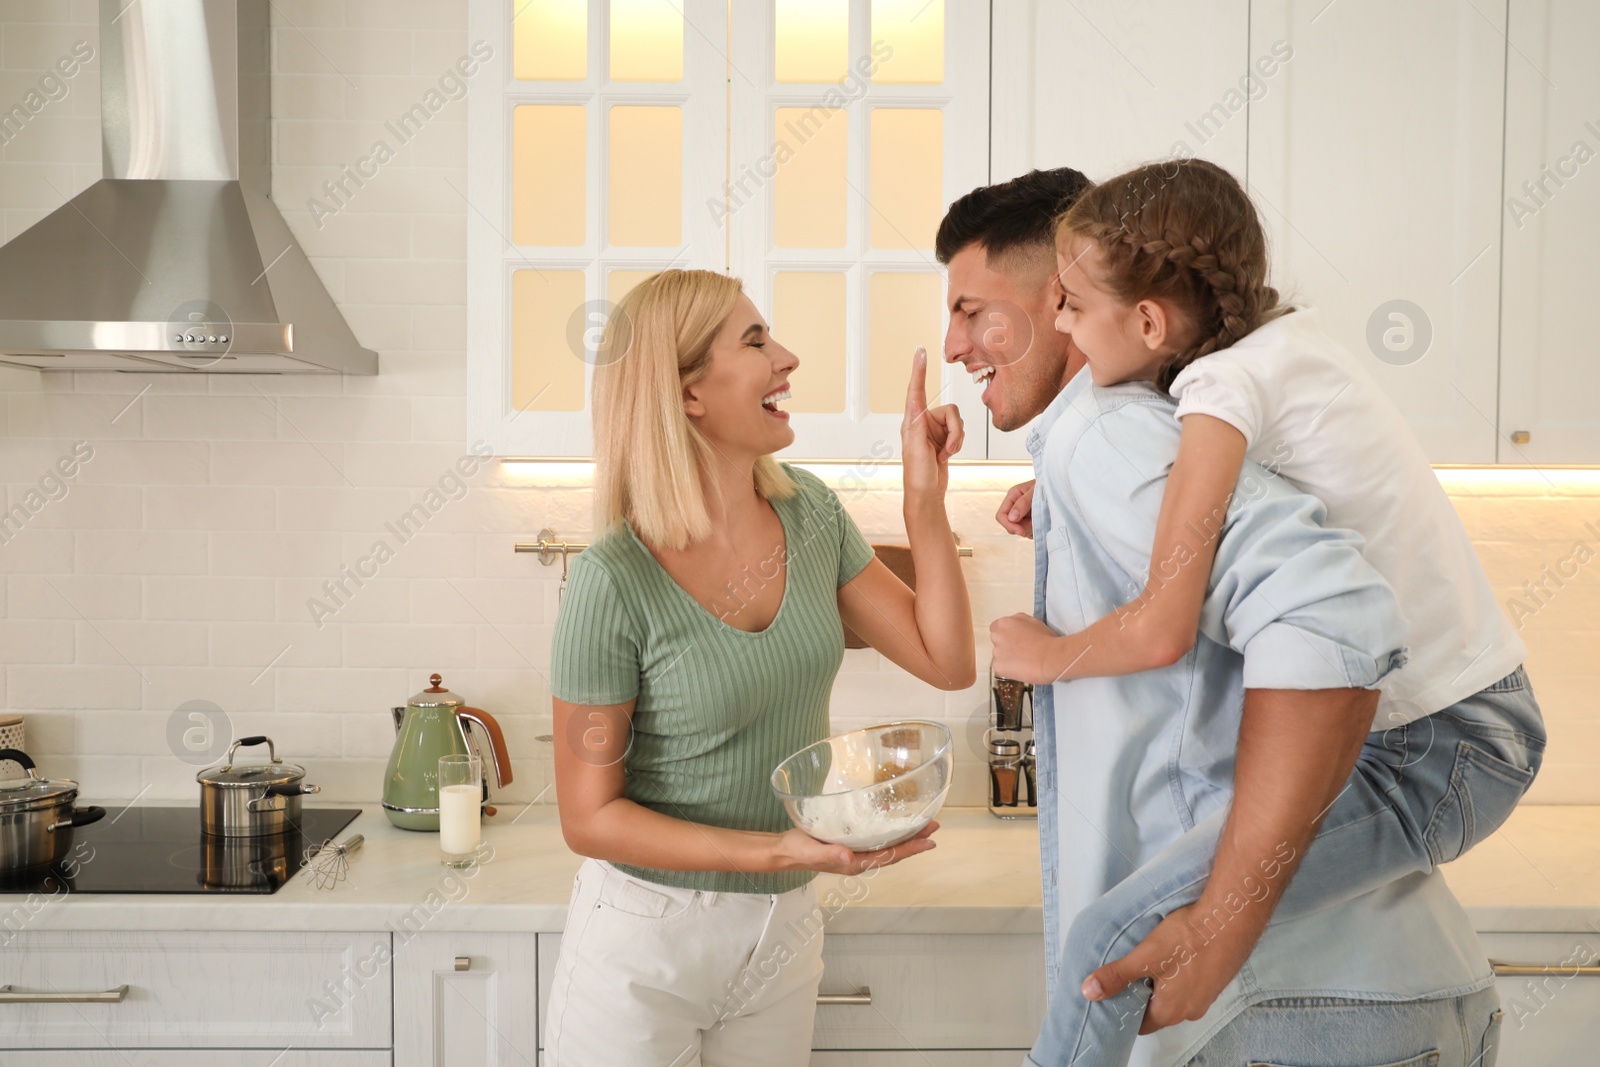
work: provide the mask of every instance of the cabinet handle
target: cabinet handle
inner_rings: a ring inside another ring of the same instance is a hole
[[[870,988],[862,988],[858,992],[852,993],[830,994],[818,994],[816,1002],[819,1006],[827,1005],[870,1006],[872,1002],[872,996]]]
[[[1581,977],[1600,977],[1600,961],[1590,965],[1541,965],[1508,963],[1490,960],[1494,975],[1503,977],[1538,976],[1557,976],[1566,978]]]
[[[41,991],[28,992],[14,990],[13,985],[0,985],[0,1003],[113,1003],[123,1001],[130,987],[126,984],[101,992]]]
[[[454,958],[454,969],[459,972],[470,971],[471,959],[469,956],[458,956]]]

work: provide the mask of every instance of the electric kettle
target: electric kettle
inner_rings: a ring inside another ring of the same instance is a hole
[[[381,806],[390,822],[403,829],[438,832],[439,826],[438,761],[442,755],[471,753],[466,724],[478,725],[490,753],[485,765],[493,764],[498,788],[512,782],[512,770],[501,727],[490,713],[470,706],[441,686],[441,675],[432,674],[429,688],[412,697],[404,708],[391,708],[397,736],[386,770]]]

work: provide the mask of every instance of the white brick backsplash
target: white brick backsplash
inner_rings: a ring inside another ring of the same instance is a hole
[[[150,619],[219,621],[267,621],[274,618],[274,599],[273,580],[265,577],[220,577],[208,576],[152,576],[144,578],[144,615]]]
[[[29,738],[49,773],[77,777],[91,796],[193,801],[195,768],[166,749],[165,723],[186,700],[208,700],[225,710],[234,733],[267,732],[319,782],[325,804],[376,800],[393,733],[389,712],[441,672],[452,691],[503,719],[517,779],[498,799],[522,804],[552,781],[551,747],[532,738],[549,730],[548,662],[560,571],[511,550],[547,525],[569,540],[593,539],[591,478],[489,465],[403,541],[386,527],[419,503],[466,449],[465,170],[465,100],[451,101],[334,215],[317,222],[307,201],[363,154],[468,46],[465,0],[278,0],[273,9],[274,199],[362,343],[380,352],[377,377],[77,373],[44,375],[0,367],[0,494],[14,504],[81,438],[96,450],[61,498],[0,535],[0,691],[5,707],[29,715]],[[944,722],[958,735],[954,803],[982,803],[986,786],[972,737],[987,710],[988,623],[996,616],[1031,608],[1033,544],[1001,532],[992,516],[1006,488],[1027,472],[965,467],[951,475],[951,525],[975,551],[962,565],[974,607],[980,684],[949,694],[917,682],[873,650],[847,652],[830,710],[838,727],[912,715]],[[1600,803],[1600,729],[1592,705],[1600,677],[1600,556],[1545,594],[1523,624],[1532,680],[1548,719],[1552,745],[1533,802]],[[1488,480],[1440,473],[1504,603],[1544,576],[1582,538],[1599,553],[1600,489],[1578,477]],[[99,177],[98,74],[91,65],[0,156],[0,226],[9,238]],[[35,0],[0,12],[0,101],[14,99],[75,39],[98,39],[98,7],[87,0]],[[846,465],[818,466],[873,542],[905,543],[897,468],[885,467],[864,481]],[[304,604],[384,541],[395,556],[318,629]],[[510,57],[504,54],[468,83],[468,94],[492,92]]]
[[[138,671],[125,665],[117,666],[74,664],[64,665],[12,665],[7,666],[7,697],[9,709],[25,713],[33,709],[93,710],[139,707],[142,681]],[[98,745],[98,739],[84,738],[86,744]],[[107,752],[116,753],[115,745],[106,748]]]
[[[75,661],[74,649],[73,622],[67,619],[45,619],[7,618],[0,620],[0,646],[8,663],[69,664]]]
[[[208,662],[206,625],[201,622],[155,621],[141,620],[85,619],[76,623],[77,663],[131,664],[143,672],[153,665],[203,666]]]
[[[212,482],[228,485],[278,485],[295,486],[346,485],[353,484],[345,474],[342,448],[336,444],[315,444],[301,440],[271,442],[217,442],[211,446]]]
[[[258,673],[251,678],[266,678],[273,668],[302,666],[338,666],[341,662],[339,634],[337,628],[329,627],[319,633],[309,622],[281,623],[239,623],[214,623],[209,627],[210,645],[210,662],[215,665],[254,668]]]
[[[400,578],[380,577],[357,584],[355,580],[329,570],[327,577],[278,579],[276,583],[276,613],[279,621],[321,623],[324,630],[331,626],[373,622],[396,623],[410,620],[411,582]],[[332,589],[326,587],[331,581]]]
[[[258,667],[224,667],[209,665],[196,667],[180,666],[157,666],[141,667],[144,681],[141,706],[145,709],[171,714],[182,705],[194,701],[204,701],[215,705],[229,715],[241,712],[272,712],[277,706],[274,685],[278,672],[274,671],[261,678]],[[233,730],[236,736],[248,731]]]
[[[82,466],[78,479],[86,484],[109,484],[135,486],[204,484],[210,481],[210,445],[204,442],[146,441],[91,441],[95,451],[94,458]],[[133,401],[133,410],[149,398],[148,394],[143,398],[126,397],[123,402]]]
[[[228,397],[213,395],[183,396],[147,396],[140,402],[146,434],[152,438],[175,439],[250,441],[274,440],[279,437],[273,398],[257,394]]]
[[[151,530],[196,530],[200,531],[271,530],[277,527],[277,505],[271,488],[206,485],[202,486],[152,486],[145,489],[143,495],[143,526]]]
[[[343,664],[355,667],[401,667],[415,670],[442,672],[450,668],[469,668],[476,665],[476,627],[440,624],[399,624],[355,624],[339,628],[343,643]]]
[[[75,532],[74,570],[79,573],[124,574],[201,574],[206,572],[207,559],[206,534],[176,531],[154,532],[86,529]]]
[[[388,708],[406,703],[409,697],[427,686],[426,673],[401,668],[374,668],[344,667],[335,669],[286,667],[274,672],[278,710],[329,713],[336,713],[345,718],[380,712],[385,723],[390,723]]]
[[[95,619],[136,619],[141,617],[141,581],[137,576],[117,575],[81,575],[65,573],[46,576],[39,574],[11,574],[6,579],[5,612],[13,620],[76,619],[80,616]]]

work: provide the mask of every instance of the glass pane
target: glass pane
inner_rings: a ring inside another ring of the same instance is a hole
[[[871,0],[871,30],[872,52],[876,58],[881,50],[889,52],[872,78],[876,83],[936,84],[944,80],[944,0]]]
[[[799,357],[800,362],[790,380],[793,397],[784,407],[797,412],[842,413],[845,409],[846,383],[846,275],[842,273],[798,272],[778,272],[774,279],[773,334],[776,340]]]
[[[520,246],[573,246],[585,244],[586,179],[585,146],[586,109],[580,105],[520,105],[513,111],[513,240]]]
[[[942,135],[942,112],[931,109],[876,108],[872,111],[870,137],[870,245],[880,249],[931,249],[943,214]]]
[[[553,411],[576,411],[585,408],[585,363],[581,355],[572,350],[567,335],[572,318],[585,304],[585,274],[581,271],[528,270],[513,272],[512,403],[516,410]]]
[[[847,238],[848,144],[848,116],[845,111],[816,108],[778,108],[775,113],[778,168],[774,188],[774,242],[778,247],[843,248]]]
[[[820,83],[837,82],[848,74],[849,0],[776,0],[775,19],[775,77],[778,82]]]
[[[682,110],[677,107],[645,106],[617,106],[610,109],[609,162],[609,243],[615,246],[674,246],[680,244],[682,224]]]
[[[511,0],[514,23],[514,76],[519,79],[552,80],[584,80],[587,72],[587,0]]]
[[[944,402],[937,394],[939,376],[932,371],[941,363],[942,283],[939,274],[879,273],[869,276],[869,408],[874,413],[903,413],[914,349],[920,345],[928,350],[928,402],[930,407]]]
[[[612,270],[607,277],[607,299],[614,304],[620,302],[624,296],[645,279],[659,272],[652,270]]]
[[[673,0],[610,0],[610,78],[616,81],[681,81],[683,74],[683,17],[680,5]]]

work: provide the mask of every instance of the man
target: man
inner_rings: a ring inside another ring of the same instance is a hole
[[[1340,1065],[1406,1062],[1437,1051],[1440,1065],[1490,1065],[1496,1004],[1489,967],[1464,915],[1436,872],[1406,876],[1344,903],[1267,926],[1323,817],[1345,786],[1371,723],[1379,677],[1398,663],[1400,624],[1391,590],[1361,557],[1356,535],[1321,527],[1322,505],[1246,463],[1219,549],[1197,646],[1183,663],[1142,674],[1039,686],[1035,692],[1049,1015],[1028,1062],[1043,1066],[1100,1061],[1059,1019],[1089,977],[1122,1002],[1129,1026],[1143,1019],[1132,1062],[1157,1065],[1258,1062]],[[977,190],[951,205],[935,247],[948,269],[951,321],[945,358],[988,380],[983,398],[997,427],[1010,431],[1039,418],[1028,440],[1038,479],[1031,506],[1013,491],[1001,508],[1001,524],[1036,540],[1035,616],[997,620],[991,631],[998,661],[1049,627],[1074,632],[1141,590],[1167,471],[1176,453],[1179,432],[1170,399],[1144,383],[1094,388],[1070,339],[1057,333],[1053,219],[1087,182],[1064,168]],[[1095,924],[1120,883],[1195,827],[1212,828],[1221,844],[1199,903],[1176,910],[1134,945]],[[1107,947],[1110,963],[1090,975],[1055,973],[1069,936]]]

